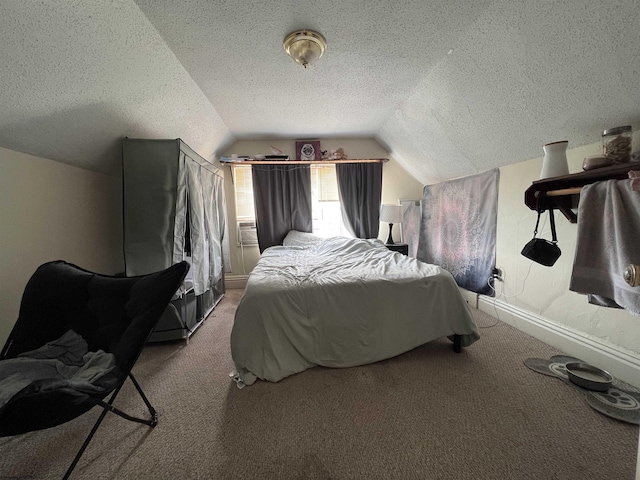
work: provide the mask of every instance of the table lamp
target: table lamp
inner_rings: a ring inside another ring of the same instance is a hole
[[[393,224],[402,222],[402,206],[398,205],[390,205],[386,204],[381,206],[380,219],[381,222],[389,223],[389,234],[387,239],[386,244],[393,244],[395,243],[392,236],[392,232]]]

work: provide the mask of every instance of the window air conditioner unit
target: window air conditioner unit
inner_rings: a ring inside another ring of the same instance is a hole
[[[258,245],[257,233],[255,220],[242,220],[237,222],[237,242],[238,246]]]

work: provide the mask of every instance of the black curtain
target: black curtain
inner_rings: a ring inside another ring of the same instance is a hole
[[[379,220],[382,186],[382,163],[337,163],[336,169],[343,221],[348,230],[357,238],[377,238],[379,231]]]
[[[312,213],[310,165],[252,165],[252,175],[257,234],[260,252],[273,245],[281,245],[284,238],[290,230],[297,230],[303,232],[312,232]]]

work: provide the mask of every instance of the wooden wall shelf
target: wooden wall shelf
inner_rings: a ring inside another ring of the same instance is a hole
[[[640,170],[640,162],[631,162],[629,163],[595,169],[578,173],[534,181],[530,187],[525,191],[525,203],[530,209],[535,210],[539,208],[543,210],[552,209],[559,209],[571,223],[577,223],[577,216],[572,209],[577,208],[580,192],[583,186],[600,181],[614,179],[619,180],[628,178],[628,172],[634,170]]]
[[[286,161],[280,160],[276,161],[272,160],[247,160],[239,162],[219,162],[224,165],[279,165],[303,165],[307,164],[311,165],[316,164],[316,165],[346,163],[386,163],[390,160],[387,158],[379,158],[375,159],[353,159],[331,160],[290,160]]]

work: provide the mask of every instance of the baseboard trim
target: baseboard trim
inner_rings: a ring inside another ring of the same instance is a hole
[[[459,287],[459,290],[465,300],[469,305],[470,307],[478,309],[478,293],[467,290],[463,288]]]
[[[478,309],[492,316],[496,316],[502,321],[562,351],[568,355],[577,357],[586,362],[609,371],[614,377],[640,388],[640,355],[622,349],[577,331],[550,321],[541,316],[509,304],[501,300],[497,300],[483,295],[479,295],[478,302]]]
[[[244,289],[246,286],[249,275],[225,275],[225,287],[228,289]]]

